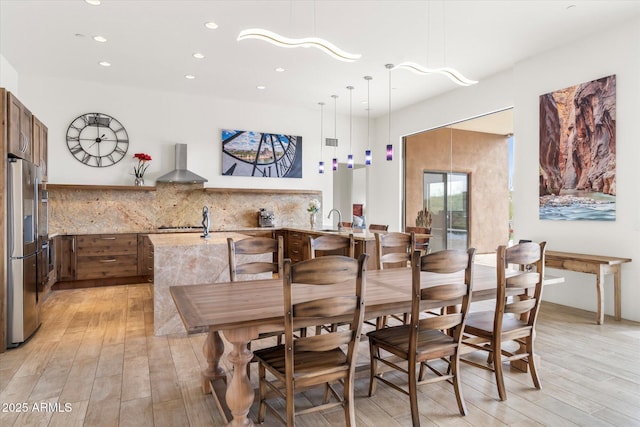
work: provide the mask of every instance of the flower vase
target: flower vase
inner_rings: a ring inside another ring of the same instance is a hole
[[[310,227],[311,229],[315,229],[316,225],[316,213],[310,213]]]
[[[144,181],[143,177],[136,177],[134,183],[135,186],[142,186],[144,185]]]

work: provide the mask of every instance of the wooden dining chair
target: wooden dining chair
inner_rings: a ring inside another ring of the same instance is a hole
[[[354,387],[355,366],[364,313],[366,280],[365,273],[367,254],[361,254],[358,259],[337,255],[324,256],[292,264],[289,259],[285,260],[283,281],[284,301],[285,344],[256,351],[254,356],[259,362],[259,405],[258,422],[263,423],[267,408],[288,426],[295,426],[295,415],[323,410],[338,406],[343,406],[347,426],[355,426]],[[294,339],[293,330],[296,323],[303,322],[308,325],[323,324],[335,316],[349,317],[349,328],[325,334]],[[325,385],[324,397],[321,405],[297,411],[294,395],[302,390],[319,385]],[[282,415],[277,409],[282,405],[271,404],[270,399],[273,394],[285,400],[286,415]],[[331,385],[338,381],[342,382],[342,395]],[[267,381],[267,371],[276,379]],[[338,401],[330,403],[330,394]]]
[[[380,329],[368,333],[371,360],[369,396],[374,396],[378,380],[409,396],[413,426],[420,426],[417,398],[417,385],[440,381],[449,381],[453,385],[460,414],[465,415],[467,411],[461,389],[459,365],[459,352],[465,321],[469,308],[473,283],[473,264],[475,249],[471,248],[467,251],[455,250],[447,250],[421,256],[419,251],[414,251],[412,263],[412,307],[410,324]],[[461,308],[459,312],[426,318],[421,318],[421,302],[428,301],[432,305],[443,307],[461,301]],[[378,367],[379,362],[407,374],[408,389],[400,386],[391,381],[392,375],[383,376]],[[442,359],[447,362],[447,370],[438,369],[428,362]],[[432,371],[435,375],[425,380],[426,369]],[[397,358],[408,362],[406,367],[398,365]],[[391,354],[386,358],[382,356],[381,350]]]
[[[463,362],[485,369],[494,371],[500,400],[507,400],[507,394],[504,384],[502,362],[524,359],[527,363],[535,388],[541,388],[534,349],[535,329],[541,298],[544,267],[545,243],[524,242],[510,247],[500,246],[497,251],[497,278],[496,305],[493,311],[472,312],[468,317],[463,342],[467,347],[488,352],[487,364],[483,364],[465,357]],[[503,343],[514,340],[520,344],[520,350],[516,352],[509,351],[503,348]],[[523,272],[511,277],[506,277],[507,266],[516,268]],[[510,291],[527,290],[524,295],[509,297]]]
[[[278,236],[278,239],[263,237],[251,237],[239,240],[235,240],[231,238],[227,238],[228,246],[229,268],[230,281],[234,282],[238,280],[238,275],[242,274],[277,273],[281,278],[283,266],[284,246],[282,236]],[[272,254],[272,261],[256,260],[249,259],[242,263],[239,263],[238,255],[242,255],[246,258],[265,254]]]
[[[388,231],[388,225],[374,224],[370,224],[369,226],[369,230],[372,231]]]
[[[425,227],[409,226],[405,226],[405,232],[408,233],[414,232],[416,234],[415,243],[415,249],[420,251],[424,254],[428,253],[429,243],[430,237],[424,235],[430,234],[430,230]]]
[[[307,245],[309,249],[309,259],[312,259],[316,257],[316,251],[321,251],[321,253],[327,251],[332,255],[336,255],[341,254],[335,252],[342,252],[341,255],[347,256],[353,258],[355,253],[355,243],[353,233],[348,236],[338,235],[322,235],[315,238],[309,235]],[[340,324],[334,323],[330,325],[316,325],[316,334],[320,334],[324,330],[335,331]]]
[[[282,277],[284,256],[284,245],[282,236],[278,236],[278,239],[263,237],[251,237],[239,240],[235,240],[232,238],[227,238],[228,247],[229,269],[230,281],[235,282],[239,281],[239,275],[253,275],[263,273],[277,273],[278,277]],[[272,337],[276,336],[278,345],[282,342],[283,331],[271,332],[260,333],[258,337],[260,339]],[[265,261],[263,256],[261,259],[251,259],[266,254],[272,254],[272,261]],[[240,262],[240,254],[244,262]]]
[[[415,244],[415,233],[409,233],[392,232],[388,233],[375,233],[376,249],[376,265],[379,270],[391,268],[406,268],[410,263]],[[398,320],[404,324],[408,323],[409,313],[404,313],[400,315],[391,315],[390,317]],[[376,320],[376,327],[379,328],[387,326],[388,316],[384,316]]]
[[[344,228],[353,228],[353,223],[351,222],[343,222],[345,221],[338,223]]]
[[[309,259],[312,259],[316,257],[316,251],[331,251],[331,254],[339,254],[333,252],[340,251],[342,255],[353,258],[355,251],[355,242],[353,234],[349,234],[349,236],[331,234],[327,234],[316,237],[308,236],[307,245],[309,249]]]

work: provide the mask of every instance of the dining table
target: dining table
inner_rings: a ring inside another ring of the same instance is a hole
[[[203,350],[207,364],[201,375],[203,393],[213,393],[217,404],[231,426],[253,426],[253,421],[248,417],[255,393],[247,374],[247,367],[253,356],[249,344],[261,333],[284,330],[284,299],[282,278],[260,280],[179,286],[170,286],[170,292],[183,323],[188,333],[207,332]],[[365,319],[369,320],[388,315],[411,311],[411,267],[366,271],[365,310]],[[495,299],[496,291],[496,267],[474,264],[472,301]],[[298,298],[312,299],[336,295],[334,287],[301,286]],[[455,279],[460,280],[463,273],[447,275],[423,272],[422,282],[429,286],[442,284]],[[225,357],[234,366],[230,381],[220,363],[225,350],[220,332],[232,346]],[[545,276],[543,283],[547,285],[561,283],[564,278]],[[425,301],[421,307],[426,310],[441,307]],[[302,323],[293,325],[296,329],[315,325]],[[516,295],[525,291],[513,289],[507,295]],[[452,300],[445,305],[455,306],[460,300]],[[521,274],[516,270],[508,272],[507,276]],[[331,319],[331,323],[347,319]]]

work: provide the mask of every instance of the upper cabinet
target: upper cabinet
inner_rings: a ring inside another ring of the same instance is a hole
[[[35,116],[33,116],[32,123],[33,149],[33,161],[40,169],[41,176],[40,177],[41,181],[46,182],[48,181],[48,161],[47,163],[48,155],[48,128]]]
[[[7,91],[7,131],[8,143],[7,150],[8,154],[20,158],[33,162],[34,160],[34,147],[32,135],[32,113],[11,93]]]

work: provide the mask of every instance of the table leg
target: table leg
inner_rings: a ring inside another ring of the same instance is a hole
[[[223,368],[218,365],[224,352],[224,344],[217,330],[210,329],[203,346],[203,352],[207,360],[208,366],[201,374],[202,386],[203,391],[206,395],[211,392],[211,382],[220,379],[226,382],[226,374]]]
[[[597,312],[596,321],[598,325],[604,324],[604,299],[603,295],[604,277],[605,276],[604,271],[604,265],[601,265],[596,274],[596,280],[597,302]]]
[[[249,411],[254,399],[254,392],[247,374],[247,369],[248,363],[253,359],[253,354],[248,347],[249,342],[258,335],[256,330],[239,328],[239,329],[228,330],[224,331],[225,337],[233,346],[232,351],[227,355],[228,359],[233,365],[233,375],[231,380],[228,384],[226,395],[227,404],[233,416],[233,420],[227,425],[232,426],[254,426],[253,422],[248,416]]]
[[[613,265],[612,270],[614,278],[614,313],[616,322],[621,320],[621,265]]]

